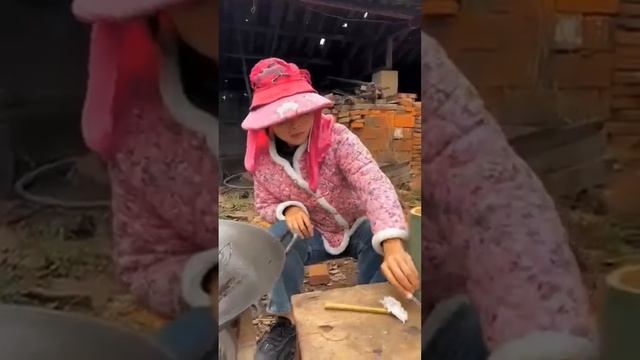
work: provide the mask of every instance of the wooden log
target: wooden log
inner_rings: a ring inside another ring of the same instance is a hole
[[[608,275],[606,279],[606,286],[601,316],[601,358],[609,360],[636,360],[640,351],[640,343],[637,338],[640,331],[640,265],[622,267]]]

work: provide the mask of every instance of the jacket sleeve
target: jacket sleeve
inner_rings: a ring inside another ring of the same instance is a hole
[[[284,212],[288,207],[293,206],[299,207],[308,214],[308,211],[304,204],[298,201],[279,201],[270,191],[265,183],[266,181],[259,176],[254,178],[254,195],[256,206],[256,210],[262,219],[271,224],[275,223],[277,221],[285,220]]]
[[[406,240],[408,236],[407,226],[402,208],[393,184],[379,167],[369,151],[355,134],[342,125],[336,124],[341,129],[335,135],[337,144],[336,155],[339,166],[351,185],[357,192],[366,209],[367,216],[371,224],[373,235],[372,243],[374,248],[379,254],[383,254],[382,243],[386,239],[397,238]]]
[[[129,287],[134,296],[151,309],[161,314],[172,316],[177,314],[188,306],[210,306],[209,296],[205,293],[202,282],[207,272],[217,264],[217,249],[207,249],[186,248],[183,242],[178,242],[179,237],[168,223],[155,214],[151,205],[145,201],[142,190],[120,181],[113,184],[114,193],[112,198],[114,231],[114,256],[118,275]]]
[[[486,109],[475,89],[450,61],[442,48],[432,39],[422,34],[423,110],[424,118],[423,135],[424,202],[430,217],[436,222],[435,235],[454,248],[466,253],[465,265],[467,290],[473,304],[479,312],[484,332],[490,347],[495,350],[492,360],[523,358],[535,354],[537,359],[590,359],[594,349],[588,339],[589,331],[588,301],[576,261],[569,247],[566,235],[553,201],[536,175],[512,150],[498,125]]]

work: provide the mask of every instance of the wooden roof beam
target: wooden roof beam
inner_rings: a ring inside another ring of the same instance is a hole
[[[421,14],[410,8],[402,8],[398,6],[367,4],[362,4],[349,1],[329,0],[301,0],[301,2],[310,5],[315,5],[329,7],[338,9],[362,12],[368,12],[369,14],[383,16],[391,18],[406,20],[411,20],[417,17],[419,18]]]

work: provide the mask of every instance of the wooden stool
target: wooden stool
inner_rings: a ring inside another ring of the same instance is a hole
[[[382,307],[379,301],[385,296],[392,296],[400,300],[396,291],[387,283],[366,285],[300,294],[292,298],[293,317],[296,323],[300,360],[341,359],[421,359],[421,308],[409,300],[402,300],[403,307],[408,311],[408,320],[405,325],[393,315],[361,313],[345,311],[324,310],[324,304],[330,302],[365,306]]]
[[[238,353],[237,360],[254,360],[257,348],[256,343],[256,332],[253,323],[253,313],[250,308],[242,313],[238,321]]]

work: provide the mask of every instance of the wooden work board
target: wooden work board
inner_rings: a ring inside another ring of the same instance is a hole
[[[292,297],[293,316],[295,320],[299,345],[299,356],[301,360],[342,359],[421,359],[421,308],[409,300],[402,300],[402,304],[408,313],[408,319],[405,325],[393,315],[361,313],[347,311],[325,310],[324,303],[338,303],[363,306],[382,307],[380,300],[385,296],[392,296],[400,301],[396,291],[387,283],[366,285],[300,294]]]

